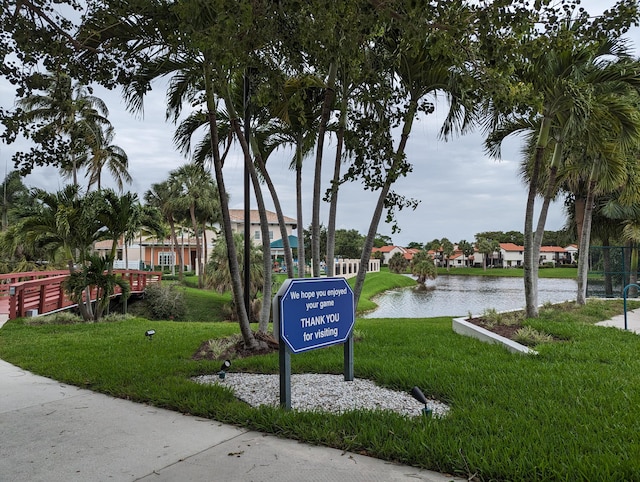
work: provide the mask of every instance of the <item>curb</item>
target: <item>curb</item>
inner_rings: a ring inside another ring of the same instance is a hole
[[[453,332],[466,336],[472,337],[484,342],[495,344],[501,344],[509,351],[513,353],[532,355],[537,355],[538,352],[528,347],[509,339],[485,329],[467,321],[463,318],[454,318],[452,322]]]

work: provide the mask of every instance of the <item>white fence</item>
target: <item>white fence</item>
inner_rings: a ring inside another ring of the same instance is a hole
[[[334,264],[334,275],[339,277],[350,278],[356,276],[360,268],[360,260],[356,259],[337,259]],[[380,272],[380,259],[370,259],[367,272]]]
[[[123,269],[136,270],[140,269],[140,262],[137,260],[129,260],[128,263],[123,260],[114,260],[113,264],[113,268],[116,269]]]

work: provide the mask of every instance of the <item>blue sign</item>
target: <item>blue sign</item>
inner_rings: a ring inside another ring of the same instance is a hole
[[[354,326],[355,316],[353,292],[344,278],[310,278],[308,279],[287,279],[278,292],[279,300],[279,335],[293,353],[297,353],[346,342]]]

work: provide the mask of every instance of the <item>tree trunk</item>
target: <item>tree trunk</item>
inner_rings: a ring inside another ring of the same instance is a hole
[[[198,226],[195,214],[195,205],[196,204],[192,203],[189,208],[190,216],[195,235],[196,247],[196,260],[198,268],[198,288],[201,289],[204,287],[204,282],[202,260],[202,253],[200,241],[198,234]]]
[[[335,96],[335,85],[337,70],[337,62],[332,62],[329,67],[329,71],[318,132],[314,180],[312,207],[312,228],[311,237],[312,259],[313,264],[312,269],[313,276],[320,277],[320,204],[321,196],[320,191],[321,185],[322,163],[324,140],[326,130]]]
[[[85,321],[89,321],[93,319],[93,316],[91,312],[87,307],[85,300],[85,295],[83,295],[82,299],[78,300],[78,308],[80,312],[81,316]],[[70,274],[75,273],[75,262],[69,251],[68,262],[67,260],[68,267]]]
[[[208,257],[208,249],[207,244],[208,242],[206,232],[206,224],[207,223],[203,222],[201,227],[203,235],[202,249],[203,251],[203,276],[207,277],[206,276],[206,268]]]
[[[584,212],[584,217],[582,225],[582,232],[580,238],[578,268],[577,276],[578,288],[576,301],[578,305],[586,305],[587,280],[589,265],[589,249],[591,228],[596,182],[592,180],[589,183],[587,193]]]
[[[347,116],[348,101],[346,93],[344,91],[340,112],[340,116],[337,134],[337,143],[335,156],[333,177],[331,183],[330,205],[327,232],[327,253],[326,257],[327,273],[327,277],[333,277],[335,269],[335,233],[337,213],[337,207],[342,156]]]
[[[535,153],[533,169],[529,185],[525,215],[524,236],[524,258],[523,262],[524,278],[525,300],[526,304],[525,309],[527,317],[532,318],[538,317],[538,303],[537,270],[538,259],[534,259],[534,239],[533,224],[536,190],[542,161],[548,141],[551,120],[545,116],[540,131]]]
[[[266,217],[266,210],[258,178],[253,168],[250,173],[261,221],[262,244],[263,250],[263,266],[264,274],[262,303],[259,321],[258,332],[266,335],[270,319],[271,309],[272,287],[272,269],[270,245],[269,228],[268,221]],[[251,261],[245,259],[245,263]],[[247,161],[252,164],[250,159]]]
[[[181,282],[184,277],[184,261],[183,257],[184,253],[184,246],[180,247],[178,242],[177,235],[175,227],[175,223],[171,215],[168,220],[170,228],[171,235],[175,248],[175,249],[178,254],[178,262],[179,266],[178,271],[178,278]]]
[[[627,293],[629,298],[636,298],[638,295],[638,290],[637,286],[638,280],[638,247],[636,242],[630,242],[631,248],[630,271],[629,284],[631,285],[629,288]]]
[[[630,283],[630,275],[631,255],[633,247],[632,242],[627,240],[624,247],[623,252],[623,258],[625,267],[623,271],[623,285],[625,286]]]
[[[263,265],[264,275],[262,304],[260,314],[258,332],[265,334],[267,333],[271,310],[272,284],[272,270],[270,248],[269,226],[266,214],[266,208],[259,180],[249,151],[247,142],[239,122],[233,122],[234,131],[240,142],[244,152],[245,166],[250,174],[260,218],[260,224],[263,254]],[[249,289],[250,284],[250,280],[245,280],[245,289]],[[251,259],[245,259],[243,263],[250,263]]]
[[[582,234],[582,225],[584,221],[584,214],[586,202],[586,198],[583,196],[576,196],[574,202],[574,212],[576,226],[576,230],[578,239],[578,244],[579,246]]]
[[[604,280],[605,292],[605,297],[609,298],[613,297],[613,285],[612,270],[611,255],[610,240],[608,236],[605,236],[602,241],[603,241],[603,250],[602,254],[603,258]]]
[[[532,275],[535,286],[536,307],[537,306],[538,282],[538,278],[540,262],[540,255],[546,221],[551,200],[555,191],[555,186],[557,175],[557,168],[553,165],[550,170],[547,189],[539,215],[536,230],[533,234],[532,259]]]
[[[222,164],[218,147],[219,141],[216,120],[216,107],[214,98],[213,85],[208,66],[208,62],[205,62],[204,74],[206,98],[210,133],[212,148],[214,170],[218,187],[222,219],[222,230],[226,241],[229,269],[232,282],[232,293],[238,317],[239,324],[245,347],[251,350],[258,350],[262,346],[252,333],[247,312],[245,308],[242,283],[233,236],[228,203],[228,198],[222,171]],[[230,119],[235,119],[232,102],[227,98],[225,102]]]
[[[281,237],[283,244],[284,255],[287,272],[287,276],[291,279],[294,275],[294,267],[291,248],[289,241],[289,235],[286,229],[286,224],[277,192],[269,174],[266,169],[266,167],[262,156],[255,147],[255,143],[253,139],[251,139],[255,154],[255,160],[258,165],[258,168],[270,192],[278,220]]]
[[[296,145],[296,208],[298,240],[298,278],[305,278],[305,273],[306,262],[305,257],[304,232],[302,210],[302,162],[301,145],[299,141]]]
[[[417,101],[411,100],[404,118],[404,124],[401,137],[400,142],[394,156],[392,164],[386,174],[385,181],[380,192],[365,241],[361,257],[359,271],[358,271],[354,288],[354,305],[357,307],[362,290],[376,234],[383,210],[386,198],[389,193],[391,185],[395,180],[398,174],[397,172],[407,143],[417,109]]]

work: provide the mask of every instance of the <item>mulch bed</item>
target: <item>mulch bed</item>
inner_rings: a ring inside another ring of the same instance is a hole
[[[475,318],[468,318],[464,320],[466,321],[511,340],[514,340],[514,337],[517,330],[521,328],[521,325],[517,324],[510,325],[496,324],[491,325],[487,323],[485,319],[477,317]]]
[[[268,354],[278,350],[279,346],[277,341],[273,337],[269,335],[254,332],[254,335],[258,341],[263,342],[264,347],[258,350],[247,350],[242,340],[236,341],[230,344],[221,354],[217,355],[209,350],[209,341],[204,341],[192,357],[195,360],[230,360],[258,355]]]

